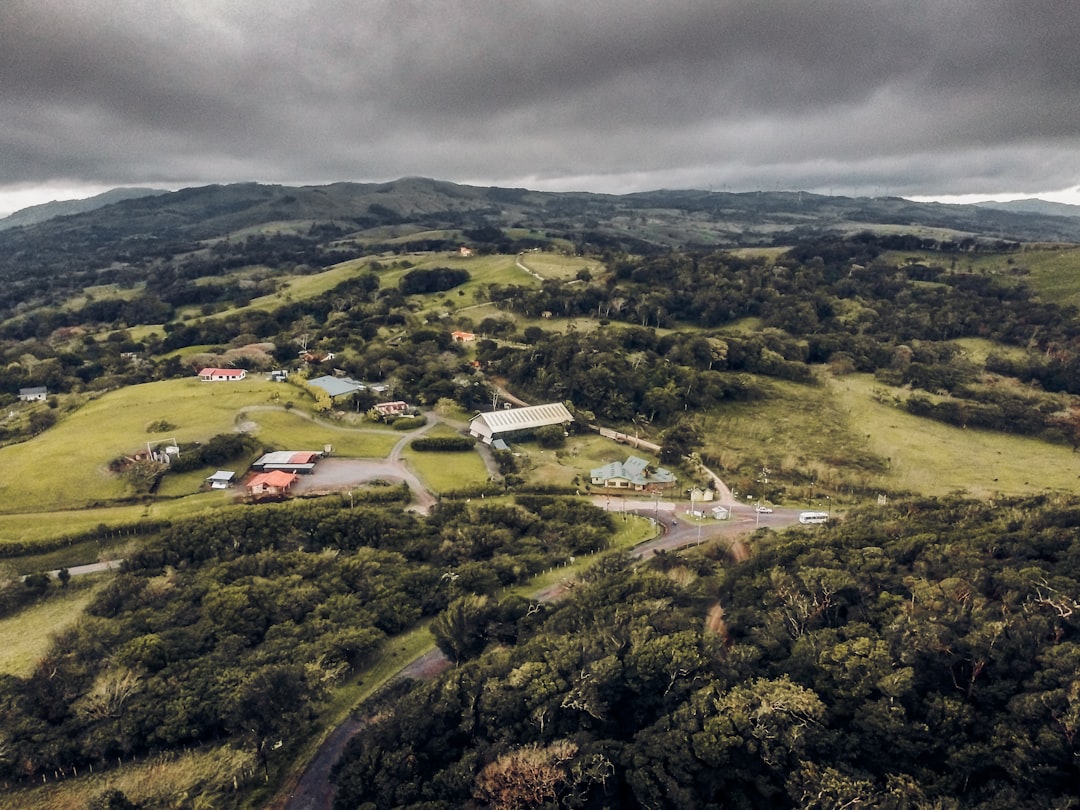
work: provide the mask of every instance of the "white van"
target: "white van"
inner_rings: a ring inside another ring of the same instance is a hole
[[[829,518],[828,512],[818,512],[808,511],[800,513],[799,520],[800,524],[822,524],[827,522]]]

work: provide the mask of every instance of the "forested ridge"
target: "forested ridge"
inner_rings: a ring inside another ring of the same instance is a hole
[[[1080,503],[1039,498],[988,504],[958,499],[914,502],[882,510],[856,512],[829,530],[756,535],[750,561],[732,565],[720,550],[657,556],[642,566],[612,557],[525,638],[502,644],[376,707],[339,767],[337,807],[455,808],[460,807],[768,807],[1019,808],[1076,807],[1080,749]]]

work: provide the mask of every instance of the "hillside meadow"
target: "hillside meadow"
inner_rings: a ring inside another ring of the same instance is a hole
[[[255,433],[266,447],[321,450],[329,443],[340,456],[385,457],[402,435],[377,426],[351,428],[313,419],[300,407],[288,411],[279,404],[283,385],[251,377],[237,383],[204,383],[192,378],[136,385],[106,393],[60,419],[55,426],[25,442],[0,448],[0,462],[7,473],[0,482],[0,539],[31,538],[42,532],[54,536],[61,525],[67,533],[152,515],[149,507],[123,503],[133,495],[125,480],[108,470],[109,461],[175,439],[181,443],[204,441],[240,428]],[[186,495],[197,490],[203,476],[197,471],[164,482],[162,496]],[[174,503],[163,509],[172,515],[221,503],[221,493],[201,493],[194,504],[184,508]],[[43,528],[27,526],[26,513],[49,513]],[[175,426],[166,432],[150,433],[147,427],[160,420]],[[290,386],[288,392],[300,400],[304,394]],[[153,507],[154,517],[163,510]]]

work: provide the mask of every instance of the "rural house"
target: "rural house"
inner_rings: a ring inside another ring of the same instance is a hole
[[[378,403],[373,406],[379,416],[385,418],[399,416],[407,412],[411,408],[406,401],[393,401],[391,402]]]
[[[292,485],[299,478],[296,474],[282,470],[274,470],[269,472],[260,473],[249,479],[245,486],[248,494],[252,496],[271,495],[284,495],[288,493]]]
[[[561,402],[478,414],[470,420],[469,431],[472,436],[479,438],[486,444],[491,444],[495,438],[505,438],[509,435],[530,432],[538,428],[553,425],[568,424],[574,422],[574,417]]]
[[[466,343],[475,341],[475,334],[473,333],[459,330],[452,332],[451,336],[454,342]]]
[[[28,402],[39,401],[45,401],[48,395],[48,391],[46,387],[42,386],[34,387],[20,388],[18,397],[20,401]]]
[[[197,374],[200,380],[209,382],[220,381],[238,381],[246,379],[246,370],[240,369],[204,368]]]
[[[591,484],[613,489],[629,489],[635,491],[670,489],[676,482],[676,477],[667,469],[650,465],[646,460],[636,456],[629,456],[625,462],[613,462],[598,468],[591,469]]]

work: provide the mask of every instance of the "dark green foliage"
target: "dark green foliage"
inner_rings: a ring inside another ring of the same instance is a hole
[[[461,285],[470,279],[469,271],[444,267],[440,268],[424,269],[418,268],[408,271],[399,282],[399,289],[403,295],[423,294],[448,290]]]
[[[1080,505],[1070,500],[1029,499],[988,505],[958,500],[916,502],[856,513],[825,531],[794,531],[788,536],[761,535],[753,558],[734,569],[700,554],[662,555],[636,570],[613,558],[566,600],[518,631],[516,645],[490,650],[394,701],[356,737],[339,770],[338,807],[406,805],[440,801],[454,807],[546,773],[562,802],[574,797],[575,806],[712,807],[940,806],[982,808],[1072,806],[1080,773],[1080,575]],[[464,643],[493,630],[485,609],[460,606],[450,627]],[[538,770],[543,751],[563,753],[546,771]]]
[[[389,488],[372,493],[395,501],[393,509],[340,498],[236,509],[168,525],[125,560],[124,569],[101,588],[78,625],[62,634],[30,677],[0,679],[1,780],[31,780],[61,765],[103,763],[118,756],[139,755],[223,739],[249,747],[268,770],[286,761],[305,742],[311,719],[328,686],[377,657],[383,640],[445,610],[454,599],[467,606],[463,628],[446,627],[462,657],[475,655],[490,642],[513,642],[532,617],[519,599],[500,607],[471,592],[494,593],[585,550],[604,547],[613,528],[608,515],[586,504],[542,497],[525,501],[530,505],[453,503],[426,519],[401,511],[399,503],[408,489]],[[48,590],[48,577],[42,573],[17,584],[18,600],[2,590],[5,604],[23,605]]]
[[[535,429],[535,436],[536,440],[541,447],[548,449],[556,449],[564,446],[566,439],[566,429],[561,425],[552,425]]]
[[[474,437],[458,436],[448,436],[446,437],[423,437],[413,440],[410,445],[412,449],[421,452],[460,452],[472,450],[475,445]]]
[[[173,458],[169,466],[169,471],[177,473],[208,467],[219,467],[252,455],[260,448],[258,441],[251,435],[239,433],[229,433],[216,435],[203,444],[181,447],[181,453]]]

